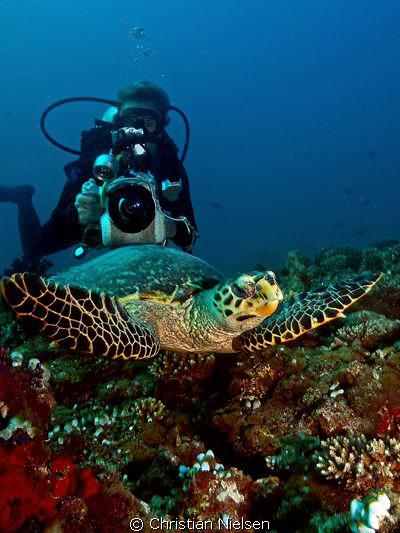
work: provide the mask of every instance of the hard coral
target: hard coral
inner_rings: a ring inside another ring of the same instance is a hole
[[[48,380],[49,376],[48,371],[37,359],[25,360],[19,352],[14,352],[10,355],[4,355],[0,359],[0,437],[6,440],[10,439],[17,434],[24,434],[30,438],[45,430],[50,420],[50,414],[55,404],[54,399],[49,389]]]
[[[341,247],[337,248],[330,248],[322,249],[315,258],[315,263],[321,268],[326,271],[335,270],[344,270],[349,269],[353,271],[358,271],[362,261],[362,253],[359,249],[351,247]]]
[[[249,406],[259,406],[268,389],[282,376],[283,363],[282,358],[274,357],[275,353],[271,353],[270,357],[266,358],[264,354],[256,356],[255,355],[239,358],[234,373],[234,375],[229,387],[229,391],[231,396],[245,402],[250,402]]]
[[[400,480],[400,442],[391,438],[367,440],[364,436],[347,437],[341,436],[322,441],[320,450],[316,451],[313,458],[317,470],[329,480],[335,480],[349,488],[355,488],[364,492],[372,488],[381,486],[385,484],[391,484],[396,480]]]
[[[391,320],[382,315],[369,311],[359,311],[352,314],[347,321],[345,326],[336,331],[335,338],[333,342],[333,346],[339,346],[343,344],[353,344],[370,351],[378,347],[379,343],[388,343],[400,337],[400,320]]]
[[[152,375],[158,379],[157,390],[163,401],[170,407],[185,404],[189,406],[204,392],[205,383],[213,371],[215,360],[214,354],[187,354],[167,352],[160,355],[155,362],[150,365],[149,369]]]
[[[164,405],[161,401],[154,398],[143,398],[136,401],[133,407],[133,411],[135,418],[136,424],[143,424],[149,422],[156,422],[162,420],[166,415],[166,409]]]
[[[214,524],[218,524],[218,520],[225,515],[225,519],[238,520],[245,518],[252,507],[252,495],[258,490],[250,476],[246,476],[239,470],[235,468],[230,468],[222,478],[218,472],[214,473],[209,471],[199,471],[193,477],[188,490],[186,505],[186,516],[199,520],[211,520]]]
[[[158,378],[164,380],[171,380],[175,379],[182,380],[205,379],[210,375],[215,359],[214,354],[185,354],[170,352],[165,352],[159,356],[155,362],[150,365],[149,369],[152,374]]]
[[[36,273],[40,275],[45,275],[49,269],[55,265],[51,261],[46,259],[29,257],[24,255],[20,258],[15,258],[9,267],[4,269],[1,276],[10,276],[17,272],[32,272]]]
[[[288,282],[290,286],[290,290],[295,293],[299,293],[310,289],[312,281],[312,270],[310,270],[310,261],[297,250],[293,250],[288,253],[286,264],[289,279]]]
[[[34,342],[17,347],[14,358],[0,359],[0,435],[8,439],[0,447],[14,466],[0,469],[0,493],[3,479],[9,484],[15,475],[16,485],[33,499],[35,510],[17,496],[5,506],[11,513],[13,505],[26,519],[19,527],[31,531],[117,531],[129,526],[129,518],[141,517],[148,532],[149,506],[161,516],[207,518],[227,522],[231,519],[270,516],[276,532],[290,531],[295,519],[297,531],[329,532],[345,527],[345,514],[356,491],[358,497],[385,482],[385,490],[397,495],[400,485],[399,463],[400,421],[400,340],[399,322],[400,316],[400,242],[395,241],[360,251],[348,248],[325,251],[312,263],[298,253],[291,253],[279,281],[286,295],[361,274],[363,269],[385,270],[385,279],[359,304],[375,313],[350,313],[344,321],[336,322],[298,340],[254,355],[239,354],[228,357],[209,355],[163,354],[148,367],[147,362],[129,361],[125,363],[99,358],[82,358],[69,353],[55,355]],[[19,466],[12,451],[17,445],[28,454],[31,444],[42,442],[43,457],[36,456]],[[262,469],[262,456],[276,476],[267,483],[254,481]],[[27,363],[28,353],[49,364],[51,392],[40,369],[44,364]],[[198,456],[198,467],[179,478],[179,466],[192,464]],[[329,346],[330,335],[340,327],[335,346]],[[49,492],[55,498],[56,506],[45,508]],[[48,432],[50,451],[43,447],[43,437]],[[227,470],[206,450],[211,447]],[[336,436],[361,433],[367,437],[346,437]],[[400,515],[400,506],[393,505],[393,515]],[[47,427],[51,410],[53,427]],[[53,394],[58,403],[52,412]]]
[[[56,451],[66,449],[77,457],[86,450],[90,450],[90,454],[85,454],[88,464],[101,466],[110,471],[122,470],[130,459],[131,442],[138,442],[145,434],[147,444],[152,440],[154,447],[162,440],[165,430],[158,424],[167,416],[168,412],[162,402],[153,398],[142,398],[131,402],[127,401],[113,407],[111,405],[92,401],[71,410],[56,408],[52,419],[54,424],[48,436],[53,447]]]

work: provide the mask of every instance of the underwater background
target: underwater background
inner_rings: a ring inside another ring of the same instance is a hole
[[[114,99],[120,86],[147,78],[167,89],[172,103],[184,109],[191,124],[191,143],[185,166],[189,174],[192,199],[201,237],[194,252],[225,272],[248,267],[261,262],[275,269],[283,264],[287,251],[296,248],[311,257],[322,247],[342,245],[366,246],[376,240],[398,236],[400,99],[400,6],[397,0],[301,1],[255,0],[243,3],[220,0],[204,0],[200,2],[148,0],[43,2],[2,0],[0,8],[3,26],[0,37],[1,81],[1,183],[32,183],[36,188],[34,202],[42,222],[47,221],[65,182],[63,166],[74,157],[49,144],[39,130],[39,116],[46,106],[59,99],[72,96],[96,96]],[[77,103],[55,110],[47,119],[48,131],[60,142],[78,149],[81,130],[91,128],[95,116],[101,118],[106,107],[91,103]],[[1,269],[21,254],[17,226],[17,212],[14,204],[1,204]],[[169,132],[181,147],[185,133],[180,119],[172,112]],[[57,268],[74,263],[71,250],[51,257]],[[142,27],[146,38],[135,37],[131,31],[136,27]]]
[[[52,306],[63,294],[82,295],[81,289],[57,290],[54,302],[29,275],[22,279],[31,295],[19,305],[20,289],[4,280],[5,298],[26,320],[20,322],[0,298],[0,533],[106,533],[190,530],[290,533],[398,533],[400,529],[400,322],[399,150],[400,126],[400,3],[396,0],[251,1],[243,3],[227,1],[73,0],[66,2],[1,0],[1,184],[34,184],[34,201],[42,221],[47,221],[65,183],[63,166],[74,158],[46,142],[39,129],[40,114],[51,102],[73,96],[115,98],[119,87],[147,78],[168,90],[172,103],[183,109],[191,121],[191,143],[186,163],[194,208],[201,235],[194,253],[225,272],[248,268],[273,269],[285,298],[281,308],[252,332],[254,346],[235,336],[230,354],[161,352],[150,361],[101,358],[98,343],[89,356],[58,346],[24,326],[40,318],[52,335]],[[94,117],[100,118],[107,107],[86,102],[57,109],[47,119],[48,132],[65,145],[78,148],[81,130],[92,128]],[[20,254],[16,206],[2,202],[0,270]],[[187,268],[169,262],[166,275],[178,267],[183,283],[174,289],[173,306],[188,308],[190,284]],[[111,282],[114,291],[127,280],[135,285],[136,270],[118,266],[118,277],[103,269],[92,290]],[[56,271],[75,264],[71,249],[50,257]],[[185,129],[173,113],[168,132],[183,147]],[[193,343],[213,332],[206,324],[196,336],[196,317],[207,319],[206,315],[190,314]],[[59,312],[92,324],[89,314],[75,315],[66,304]],[[94,319],[95,328],[105,320],[103,309]],[[94,293],[92,301],[112,312]],[[91,275],[97,276],[93,266],[83,265]]]

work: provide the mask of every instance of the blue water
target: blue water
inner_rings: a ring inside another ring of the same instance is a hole
[[[66,2],[1,0],[2,31],[0,35],[1,85],[1,183],[31,183],[36,186],[35,203],[42,221],[46,221],[59,196],[65,180],[62,168],[73,157],[47,143],[38,126],[41,110],[57,99],[84,94],[114,99],[120,86],[147,78],[167,89],[173,103],[187,112],[193,132],[186,167],[190,178],[192,198],[201,236],[194,252],[223,270],[232,270],[261,262],[275,269],[282,264],[289,250],[296,248],[311,256],[321,247],[339,245],[368,246],[373,240],[399,236],[400,166],[399,162],[400,116],[400,5],[398,0],[323,0],[299,0],[234,2],[227,0],[182,1],[142,0],[70,0]],[[74,104],[56,111],[48,120],[49,131],[61,142],[78,148],[81,129],[91,128],[94,116],[101,117],[105,107],[90,103]],[[20,253],[15,205],[0,204],[1,269]],[[175,116],[168,131],[182,145],[184,131]],[[51,257],[58,268],[74,262],[70,251]],[[140,25],[148,36],[144,41],[130,36],[131,29]],[[143,58],[145,47],[153,52]]]

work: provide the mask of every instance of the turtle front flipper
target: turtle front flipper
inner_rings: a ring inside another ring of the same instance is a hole
[[[61,348],[81,353],[125,358],[149,358],[158,354],[160,348],[158,335],[151,326],[141,324],[131,318],[116,298],[103,294],[67,286],[65,287],[52,283],[37,275],[24,273],[25,274],[14,274],[11,278],[3,277],[1,284],[3,297],[23,324],[53,340],[55,345]]]
[[[337,284],[327,286],[311,292],[299,294],[283,305],[281,311],[263,321],[260,325],[253,329],[243,333],[234,340],[233,348],[237,351],[248,351],[252,352],[262,350],[269,346],[278,344],[292,340],[307,332],[339,317],[344,317],[343,311],[368,292],[381,278],[382,274],[372,274],[368,276],[363,276]]]

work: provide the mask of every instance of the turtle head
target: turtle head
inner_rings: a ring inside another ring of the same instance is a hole
[[[274,273],[270,271],[266,272],[255,272],[242,274],[219,285],[215,289],[213,297],[213,305],[224,318],[227,323],[236,330],[241,331],[253,328],[266,318],[274,313],[283,297],[282,292],[276,281]]]

